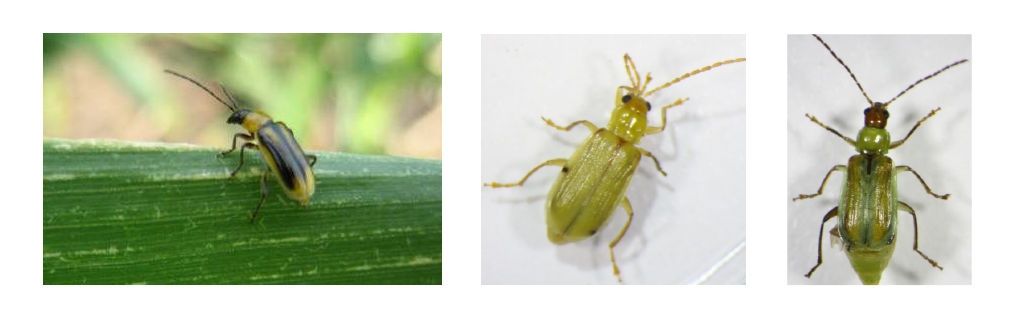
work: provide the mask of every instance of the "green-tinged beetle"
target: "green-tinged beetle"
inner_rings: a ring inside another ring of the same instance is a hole
[[[891,150],[905,143],[920,125],[941,109],[936,108],[916,123],[903,139],[892,142],[886,126],[889,115],[887,107],[898,98],[920,83],[935,76],[948,69],[968,61],[963,59],[950,64],[912,84],[886,103],[876,102],[870,99],[850,69],[819,36],[813,35],[846,70],[870,105],[864,112],[864,126],[854,140],[825,125],[809,114],[804,115],[818,125],[843,139],[855,148],[859,154],[850,157],[847,165],[835,165],[824,178],[816,194],[800,194],[793,201],[816,197],[821,194],[831,174],[836,171],[845,171],[842,194],[837,207],[833,208],[824,216],[820,226],[817,264],[804,276],[809,278],[822,263],[822,245],[824,224],[829,220],[837,216],[837,224],[829,233],[841,240],[842,247],[863,284],[879,284],[883,272],[888,265],[895,248],[898,216],[897,210],[908,212],[913,218],[914,235],[913,250],[933,266],[941,270],[941,266],[918,249],[918,227],[916,214],[910,206],[898,200],[896,175],[901,172],[911,172],[930,195],[945,201],[951,194],[938,195],[929,188],[920,175],[908,166],[894,166],[892,159],[885,155]]]
[[[260,110],[239,109],[235,99],[224,86],[219,86],[230,102],[226,102],[200,83],[191,78],[171,70],[164,71],[189,81],[198,86],[233,111],[226,123],[240,125],[250,133],[238,133],[234,135],[232,148],[219,154],[225,155],[235,150],[239,139],[246,141],[240,149],[240,163],[230,174],[233,178],[244,164],[244,149],[249,148],[258,148],[269,168],[269,172],[274,174],[287,196],[303,205],[308,205],[314,192],[315,180],[312,167],[316,161],[316,156],[305,154],[295,139],[291,130],[282,122],[276,122],[264,112]],[[267,196],[268,190],[266,182],[267,173],[265,171],[260,179],[261,189],[261,197],[250,219],[253,223],[259,216],[260,210]]]
[[[682,98],[661,108],[662,125],[650,127],[647,123],[647,114],[651,109],[651,104],[643,98],[689,77],[722,65],[745,61],[745,58],[726,60],[692,71],[647,92],[646,87],[652,79],[648,73],[643,82],[630,56],[624,54],[624,65],[632,86],[618,86],[615,100],[615,107],[607,127],[601,128],[586,120],[576,121],[564,127],[556,125],[552,120],[540,117],[547,125],[559,130],[568,131],[581,124],[593,132],[568,159],[553,159],[542,163],[531,170],[518,182],[505,184],[496,182],[483,184],[493,188],[521,186],[536,171],[546,166],[561,166],[560,173],[547,196],[546,209],[547,237],[553,243],[559,245],[586,239],[596,234],[609,219],[619,204],[628,213],[628,219],[618,235],[609,243],[610,259],[614,273],[620,283],[620,272],[614,256],[614,248],[624,236],[631,223],[634,211],[625,193],[642,156],[652,158],[657,169],[662,175],[666,175],[655,156],[648,151],[636,146],[643,136],[660,133],[667,127],[667,109],[680,105],[689,98]]]

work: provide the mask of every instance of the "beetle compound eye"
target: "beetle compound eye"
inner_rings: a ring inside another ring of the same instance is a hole
[[[864,109],[863,114],[864,112],[864,116],[868,114],[870,111],[872,107],[867,107],[869,108]]]
[[[647,102],[646,103],[648,112],[649,111],[651,111],[651,103]]]
[[[626,103],[631,100],[631,95],[626,95],[622,97],[622,102],[625,103]]]

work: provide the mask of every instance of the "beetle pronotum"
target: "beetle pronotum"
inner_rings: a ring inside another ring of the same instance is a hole
[[[821,196],[829,178],[834,171],[844,171],[842,194],[837,207],[831,209],[820,222],[821,230],[819,234],[817,263],[804,275],[809,278],[822,265],[822,254],[823,226],[832,218],[838,217],[838,225],[829,233],[842,241],[842,248],[849,258],[850,263],[864,284],[877,284],[893,253],[896,243],[898,211],[908,212],[912,217],[913,238],[912,249],[931,266],[943,269],[939,264],[919,249],[918,218],[911,206],[898,200],[896,175],[901,172],[911,172],[927,193],[937,198],[946,199],[950,194],[940,195],[933,192],[919,173],[908,166],[895,166],[887,154],[889,150],[903,145],[924,122],[935,114],[940,108],[934,109],[914,125],[902,139],[893,142],[885,128],[889,114],[886,108],[894,101],[924,81],[968,60],[960,60],[949,64],[911,84],[887,102],[875,102],[870,99],[852,71],[819,36],[813,35],[844,68],[871,107],[864,109],[864,126],[856,139],[848,138],[838,131],[822,123],[810,114],[805,115],[808,119],[854,146],[859,154],[851,157],[846,165],[837,165],[829,170],[816,193],[796,196],[793,201]]]
[[[687,101],[686,96],[660,108],[662,119],[661,126],[648,126],[646,116],[652,105],[643,98],[695,74],[726,64],[745,61],[744,57],[723,61],[693,71],[650,90],[647,86],[653,78],[647,73],[643,79],[629,56],[624,55],[624,71],[630,81],[630,86],[618,86],[610,122],[606,127],[598,126],[587,120],[574,121],[561,126],[546,118],[541,118],[546,125],[562,131],[570,131],[577,127],[590,129],[591,134],[568,159],[555,158],[542,163],[534,168],[518,181],[511,183],[490,182],[484,185],[492,188],[521,186],[535,172],[548,166],[560,166],[559,175],[547,197],[547,211],[548,239],[555,244],[574,242],[596,235],[619,206],[629,215],[620,232],[609,244],[612,270],[620,282],[620,272],[613,250],[625,234],[634,216],[631,203],[624,194],[641,157],[646,156],[660,173],[665,174],[655,156],[636,145],[643,136],[662,132],[666,125],[666,110]]]
[[[317,157],[312,155],[305,155],[295,139],[291,130],[282,122],[274,122],[271,117],[261,110],[240,109],[232,95],[224,86],[220,86],[230,104],[219,97],[202,84],[191,78],[171,70],[164,70],[168,73],[184,79],[198,86],[230,109],[232,113],[226,123],[240,125],[250,133],[238,133],[234,135],[231,149],[221,152],[220,155],[225,155],[235,151],[239,139],[246,141],[240,148],[239,165],[231,172],[230,176],[234,177],[244,164],[244,152],[246,148],[257,148],[260,152],[269,169],[281,186],[287,196],[306,206],[310,201],[315,189],[315,178],[311,167],[315,164]],[[260,179],[261,196],[256,208],[250,216],[250,221],[254,222],[259,216],[260,210],[267,197],[268,189],[266,182],[267,172],[263,172]]]

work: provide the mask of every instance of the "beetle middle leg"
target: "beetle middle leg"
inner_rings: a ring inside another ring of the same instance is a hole
[[[939,195],[934,193],[928,186],[924,181],[920,175],[911,168],[905,165],[896,166],[896,170],[899,172],[907,171],[913,173],[925,189],[927,193],[937,198],[945,200],[949,198],[950,194]]]
[[[565,127],[562,127],[555,124],[551,119],[541,116],[541,118],[547,125],[555,128],[559,130],[569,131],[577,125],[581,124],[585,126],[591,130],[589,131],[596,132],[598,129],[598,127],[590,122],[585,120],[576,121],[572,123]]]
[[[236,169],[231,172],[230,177],[234,177],[244,164],[244,150],[247,148],[258,148],[257,144],[250,142],[248,142],[244,144],[240,150],[240,162]]]
[[[554,166],[565,166],[567,162],[567,159],[561,159],[560,158],[546,161],[537,166],[530,171],[519,181],[515,183],[509,183],[505,184],[496,182],[486,183],[482,185],[487,186],[494,188],[522,186],[527,179],[535,172],[541,168],[545,166],[553,165]]]
[[[644,149],[640,148],[638,148],[639,152],[643,155],[652,158],[658,171],[664,176],[667,176],[667,173],[662,169],[658,160],[652,153]]]
[[[255,138],[252,135],[243,133],[238,133],[234,135],[233,140],[233,144],[230,150],[220,152],[219,156],[220,155],[224,155],[228,154],[236,149],[238,139],[241,138],[247,141],[251,141]]]
[[[913,209],[908,205],[904,203],[899,201],[898,204],[899,209],[907,212],[913,217],[914,235],[913,250],[919,254],[933,266],[943,271],[943,267],[938,264],[938,263],[927,256],[918,249],[918,238],[917,217]]]
[[[255,210],[251,216],[250,222],[252,223],[255,222],[259,215],[260,210],[265,201],[268,194],[268,187],[266,182],[268,173],[264,172],[261,176],[260,182],[261,188],[261,197],[259,202]]]
[[[616,275],[618,279],[618,282],[621,282],[620,271],[616,263],[614,252],[614,248],[621,240],[624,236],[627,230],[631,223],[633,216],[633,211],[629,199],[625,197],[621,204],[626,211],[628,215],[628,220],[622,229],[618,236],[609,243],[609,248],[610,254],[614,275]]]
[[[808,273],[803,276],[809,279],[814,272],[822,263],[822,250],[823,230],[825,223],[829,220],[837,215],[837,207],[834,207],[825,215],[820,226],[820,230],[818,240],[818,255],[816,264]],[[836,231],[833,228],[832,232]]]
[[[822,195],[823,189],[832,173],[836,171],[840,171],[844,170],[848,167],[844,165],[837,165],[830,169],[826,175],[821,184],[816,194],[802,194],[792,199],[794,201],[802,199],[813,198]]]

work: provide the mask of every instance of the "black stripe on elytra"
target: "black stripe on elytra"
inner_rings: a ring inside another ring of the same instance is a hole
[[[307,164],[303,154],[291,135],[281,126],[273,122],[268,122],[257,131],[257,135],[261,144],[265,147],[274,161],[280,178],[286,188],[291,189],[295,188],[296,180],[306,181],[305,173]]]

